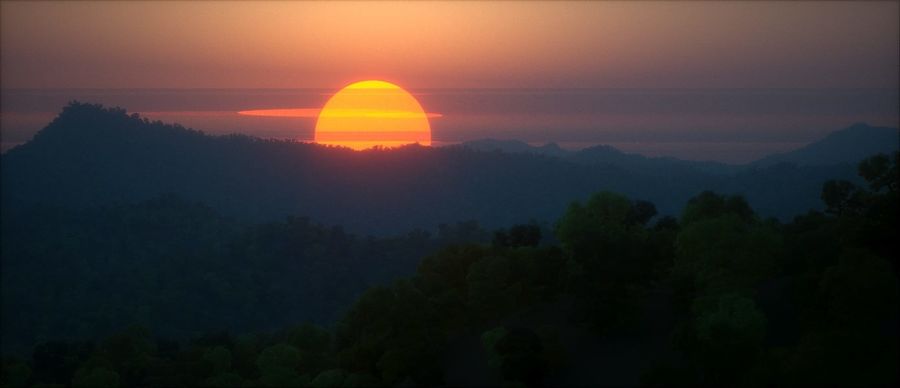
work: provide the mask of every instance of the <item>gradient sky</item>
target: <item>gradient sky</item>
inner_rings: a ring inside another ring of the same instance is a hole
[[[897,88],[899,64],[898,2],[722,2],[577,2],[573,3],[507,2],[423,3],[227,2],[42,2],[38,3],[2,2],[0,60],[3,88],[336,88],[359,79],[382,78],[412,88],[476,87],[523,88]]]

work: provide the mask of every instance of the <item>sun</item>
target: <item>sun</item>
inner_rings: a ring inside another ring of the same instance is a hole
[[[315,143],[344,146],[357,150],[367,149],[377,145],[391,147],[414,143],[431,146],[431,131],[428,118],[432,115],[427,114],[413,95],[396,85],[388,82],[377,80],[367,80],[350,84],[333,95],[319,113],[315,129]]]
[[[402,88],[392,83],[379,80],[365,80],[348,85],[333,95],[322,108],[289,108],[240,110],[235,113],[244,116],[276,117],[287,118],[317,118],[314,134],[314,141],[321,144],[342,146],[357,150],[362,150],[376,146],[393,147],[415,143],[428,146],[432,144],[429,119],[443,117],[441,113],[426,113],[414,96]]]

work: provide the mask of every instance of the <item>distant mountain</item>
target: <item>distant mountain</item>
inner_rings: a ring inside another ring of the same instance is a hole
[[[542,146],[533,146],[518,140],[479,139],[479,140],[468,141],[456,146],[461,146],[472,150],[485,151],[494,151],[510,153],[528,153],[558,157],[565,157],[571,154],[571,152],[561,148],[555,143],[548,143]]]
[[[873,127],[863,123],[858,123],[848,128],[834,132],[820,140],[793,151],[771,155],[750,164],[754,166],[763,167],[786,162],[801,165],[829,165],[845,163],[855,163],[864,158],[879,153],[891,153],[897,151],[900,146],[900,133],[897,128]]]
[[[514,153],[528,153],[553,156],[584,163],[601,164],[610,164],[634,167],[640,166],[654,168],[664,165],[671,167],[675,165],[712,173],[733,173],[748,168],[772,166],[781,163],[792,163],[805,166],[828,165],[855,163],[864,158],[879,153],[892,153],[900,148],[900,132],[897,128],[873,127],[863,123],[858,123],[850,127],[833,132],[824,138],[792,151],[770,155],[744,165],[735,165],[711,161],[692,161],[666,157],[646,157],[642,155],[623,152],[609,145],[597,145],[577,151],[564,150],[554,143],[549,143],[543,146],[533,146],[521,141],[511,140],[484,139],[465,142],[461,146],[475,150]]]
[[[717,174],[726,174],[739,171],[742,167],[713,161],[697,161],[683,160],[670,157],[648,157],[638,154],[626,153],[608,145],[598,145],[574,152],[567,156],[567,160],[591,164],[607,164],[621,166],[632,169],[654,170],[659,169],[675,169],[683,171],[690,171]]]
[[[376,235],[406,233],[415,228],[433,229],[438,224],[474,219],[489,229],[533,220],[553,223],[573,200],[583,200],[596,191],[608,190],[655,203],[661,214],[678,215],[687,199],[704,190],[744,194],[762,215],[788,218],[821,206],[820,189],[826,179],[856,179],[855,162],[832,165],[755,165],[738,169],[718,163],[692,162],[627,154],[605,145],[570,153],[555,146],[533,147],[514,141],[481,141],[461,146],[436,148],[409,146],[391,150],[352,151],[348,149],[288,141],[266,140],[241,135],[212,136],[176,125],[152,122],[116,108],[106,109],[98,105],[73,103],[29,142],[8,151],[1,157],[3,209],[39,204],[75,207],[144,201],[168,193],[207,204],[223,214],[257,221],[281,219],[287,215],[307,216],[318,222],[343,226],[351,231]]]
[[[535,146],[516,140],[478,139],[447,147],[462,147],[467,149],[492,152],[521,153],[555,157],[584,164],[600,164],[615,165],[632,169],[682,168],[717,174],[724,174],[738,171],[742,167],[713,161],[694,161],[684,160],[668,157],[647,157],[642,155],[623,152],[609,145],[599,145],[586,148],[576,151],[572,151],[561,148],[555,143],[547,143],[541,146]]]

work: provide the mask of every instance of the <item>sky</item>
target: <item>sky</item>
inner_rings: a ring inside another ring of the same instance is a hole
[[[442,116],[430,120],[434,144],[449,144],[486,138],[522,140],[537,146],[551,141],[572,149],[604,144],[644,155],[744,163],[775,152],[789,151],[858,122],[895,127],[900,119],[900,2],[763,2],[713,1],[457,2],[198,2],[22,2],[0,1],[0,151],[25,143],[72,99],[121,107],[153,119],[178,123],[213,134],[243,133],[255,136],[313,141],[316,118],[245,117],[237,111],[265,109],[320,109],[334,92],[353,82],[369,79],[387,80],[412,92],[427,112]]]
[[[896,88],[898,81],[898,2],[451,2],[26,2],[1,2],[2,88],[335,88],[360,79],[384,79],[412,88]]]

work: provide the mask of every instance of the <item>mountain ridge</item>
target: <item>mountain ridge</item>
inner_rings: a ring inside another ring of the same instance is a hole
[[[280,219],[286,215],[307,216],[319,222],[342,225],[353,231],[382,235],[473,219],[490,228],[531,221],[553,221],[572,201],[584,199],[596,191],[609,190],[655,203],[661,215],[677,215],[687,199],[706,189],[746,195],[762,215],[787,218],[821,206],[819,195],[822,182],[828,179],[856,179],[855,165],[809,166],[786,165],[754,166],[736,171],[709,171],[695,163],[627,154],[610,147],[595,147],[564,157],[525,153],[487,152],[461,147],[401,147],[396,149],[358,151],[293,141],[260,139],[244,135],[211,136],[195,130],[141,118],[122,109],[74,102],[30,141],[2,155],[3,207],[42,203],[65,206],[85,206],[145,200],[166,192],[206,203],[225,214],[256,220]]]
[[[560,148],[555,142],[537,146],[513,139],[506,140],[490,138],[462,142],[460,146],[483,151],[498,151],[512,153],[529,153],[567,158],[583,161],[620,161],[627,159],[634,161],[641,159],[648,162],[657,162],[678,163],[708,171],[733,172],[742,168],[765,167],[785,162],[806,165],[830,165],[846,163],[855,163],[868,156],[878,153],[887,153],[895,151],[900,147],[900,130],[896,128],[872,126],[865,123],[856,123],[848,127],[834,131],[822,138],[790,151],[774,153],[746,163],[728,163],[706,160],[686,160],[668,156],[650,157],[635,153],[625,152],[607,144],[599,144],[578,150],[568,150]]]
[[[820,165],[840,163],[854,163],[868,156],[878,153],[887,153],[896,151],[900,145],[900,131],[896,128],[870,126],[864,123],[856,123],[847,128],[832,132],[821,139],[789,152],[773,154],[749,163],[753,166],[769,166],[779,163],[787,162],[802,165]]]

